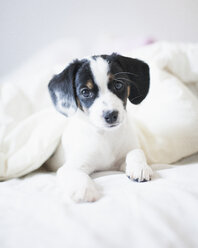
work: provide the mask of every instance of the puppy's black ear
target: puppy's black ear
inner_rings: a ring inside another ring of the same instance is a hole
[[[78,60],[75,60],[59,74],[54,76],[51,80],[48,85],[49,92],[51,96],[51,98],[57,110],[58,111],[64,115],[68,117],[72,115],[76,112],[77,108],[76,96],[75,87],[75,77],[78,70],[82,64],[82,62]]]
[[[150,79],[149,72],[149,66],[144,62],[140,60],[122,56],[120,55],[114,54],[115,61],[117,61],[123,71],[123,75],[122,73],[118,74],[120,78],[126,77],[130,80],[125,80],[127,81],[130,88],[129,100],[134,104],[138,104],[141,103],[146,96],[149,90]]]

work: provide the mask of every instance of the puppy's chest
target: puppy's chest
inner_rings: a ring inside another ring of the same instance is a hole
[[[122,142],[122,137],[119,142],[119,136],[117,140],[116,137],[110,138],[105,136],[98,140],[99,142],[96,144],[95,142],[95,152],[92,154],[96,154],[91,158],[96,161],[95,162],[94,165],[95,163],[96,170],[115,169],[119,166],[122,160],[124,159],[126,151],[126,147],[124,147],[124,142]]]
[[[82,127],[75,130],[73,125],[72,129],[68,128],[66,133],[64,136],[65,144],[64,146],[66,150],[66,160],[69,159],[70,161],[74,158],[78,160],[78,158],[83,167],[85,164],[92,167],[94,171],[95,170],[100,170],[117,169],[119,165],[123,162],[127,153],[130,149],[130,145],[126,139],[126,135],[122,132],[118,130],[113,132],[103,132],[99,133],[92,130],[85,129]],[[79,161],[75,161],[76,164]]]

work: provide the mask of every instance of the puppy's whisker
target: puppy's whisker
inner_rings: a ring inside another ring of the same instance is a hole
[[[138,76],[137,74],[129,72],[119,72],[112,75],[115,76],[119,74],[129,74],[133,75]]]
[[[117,79],[113,79],[118,82],[124,83],[124,81]]]
[[[142,96],[143,95],[139,95],[135,97],[130,100],[132,101]]]
[[[127,78],[116,78],[113,80],[125,80],[134,84],[135,84],[135,82]]]
[[[136,89],[139,93],[139,90],[137,86],[137,83],[129,79],[125,78],[114,78],[115,81],[118,81],[124,83],[125,81],[124,80],[128,81],[129,83],[133,83],[132,84]],[[141,97],[141,95],[138,95],[138,96],[133,99],[135,99]]]

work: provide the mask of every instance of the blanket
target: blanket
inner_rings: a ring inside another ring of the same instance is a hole
[[[101,172],[93,175],[93,179],[101,189],[103,195],[101,199],[94,203],[75,204],[61,201],[61,196],[56,187],[56,175],[43,170],[36,171],[24,177],[0,182],[0,248],[14,248],[18,247],[25,248],[44,248],[42,247],[52,248],[56,247],[63,248],[74,248],[78,247],[87,248],[141,248],[143,247],[162,248],[172,247],[177,248],[198,248],[198,242],[197,236],[198,230],[198,217],[197,213],[198,205],[198,182],[197,178],[198,170],[198,155],[183,160],[179,163],[172,165],[152,165],[154,172],[153,180],[146,183],[136,183],[129,180],[124,173],[118,172]]]
[[[67,119],[55,111],[50,100],[47,88],[48,82],[54,74],[59,72],[73,59],[77,57],[85,56],[88,51],[80,46],[80,44],[70,41],[63,41],[49,47],[24,64],[21,68],[1,80],[0,89],[0,180],[22,176],[38,168],[49,158],[56,148],[60,140],[63,131],[67,123]],[[150,164],[161,163],[172,163],[182,158],[190,155],[198,151],[198,68],[198,44],[179,44],[159,42],[136,50],[128,50],[123,55],[134,57],[144,60],[149,64],[151,73],[151,87],[147,98],[140,105],[136,106],[129,104],[127,111],[134,116],[141,146]]]

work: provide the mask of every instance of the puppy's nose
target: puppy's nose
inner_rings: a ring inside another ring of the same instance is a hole
[[[105,121],[109,124],[112,124],[116,122],[118,117],[118,111],[108,111],[104,113],[104,117]]]

